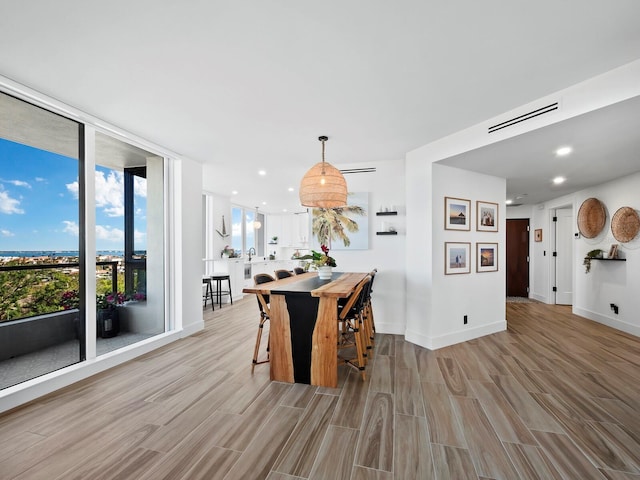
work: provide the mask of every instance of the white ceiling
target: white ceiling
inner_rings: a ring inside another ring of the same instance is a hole
[[[565,1],[463,0],[459,2],[358,0],[301,1],[138,0],[27,2],[0,0],[0,74],[37,90],[192,159],[211,165],[214,189],[223,195],[238,190],[234,201],[251,207],[267,200],[264,211],[296,210],[298,194],[285,191],[288,186],[297,188],[300,177],[320,156],[319,135],[328,135],[327,160],[339,166],[390,160],[403,161],[405,152],[638,58],[640,50],[640,1],[569,0]],[[521,164],[522,151],[515,145],[502,153],[509,162]],[[264,178],[256,174],[261,167],[268,173]]]

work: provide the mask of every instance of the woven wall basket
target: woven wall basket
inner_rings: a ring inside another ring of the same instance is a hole
[[[586,238],[594,238],[602,231],[605,225],[606,217],[606,211],[602,202],[595,198],[589,198],[581,204],[578,214],[577,221],[578,228],[582,236]]]
[[[630,207],[622,207],[616,211],[612,218],[611,225],[612,233],[616,240],[623,242],[628,242],[634,239],[640,230],[640,218],[635,210]]]

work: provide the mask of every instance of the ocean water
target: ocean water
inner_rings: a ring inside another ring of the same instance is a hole
[[[38,250],[27,250],[25,251],[0,251],[0,257],[21,257],[25,258],[46,256],[53,257],[79,257],[79,251],[72,251]],[[124,251],[120,250],[100,250],[96,252],[98,256],[108,255],[117,256],[124,256]],[[135,254],[144,254],[144,251],[136,251]]]

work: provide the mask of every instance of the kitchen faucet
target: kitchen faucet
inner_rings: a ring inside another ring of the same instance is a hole
[[[248,258],[250,262],[251,260],[252,256],[252,252],[253,250],[253,255],[256,255],[256,251],[254,247],[250,247],[248,250]]]

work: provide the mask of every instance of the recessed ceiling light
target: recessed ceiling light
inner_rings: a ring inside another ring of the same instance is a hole
[[[511,199],[507,199],[505,203],[508,205],[512,204],[513,202],[513,200]]]
[[[262,205],[267,205],[267,203],[268,202],[264,201],[263,200]]]
[[[259,170],[258,173],[260,176],[264,176],[266,175],[266,171],[264,170]]]
[[[566,178],[561,176],[560,176],[553,178],[553,183],[557,185],[561,184],[565,182]]]
[[[287,212],[287,211],[286,207],[284,210],[283,208],[283,212]]]
[[[288,190],[289,192],[293,192],[294,190],[294,188],[293,187],[289,187]]]
[[[233,194],[231,195],[237,195],[238,193],[238,191],[237,190],[233,190],[231,193]]]
[[[566,146],[565,146],[557,149],[555,153],[556,153],[557,156],[564,156],[569,155],[572,151],[572,147]]]

